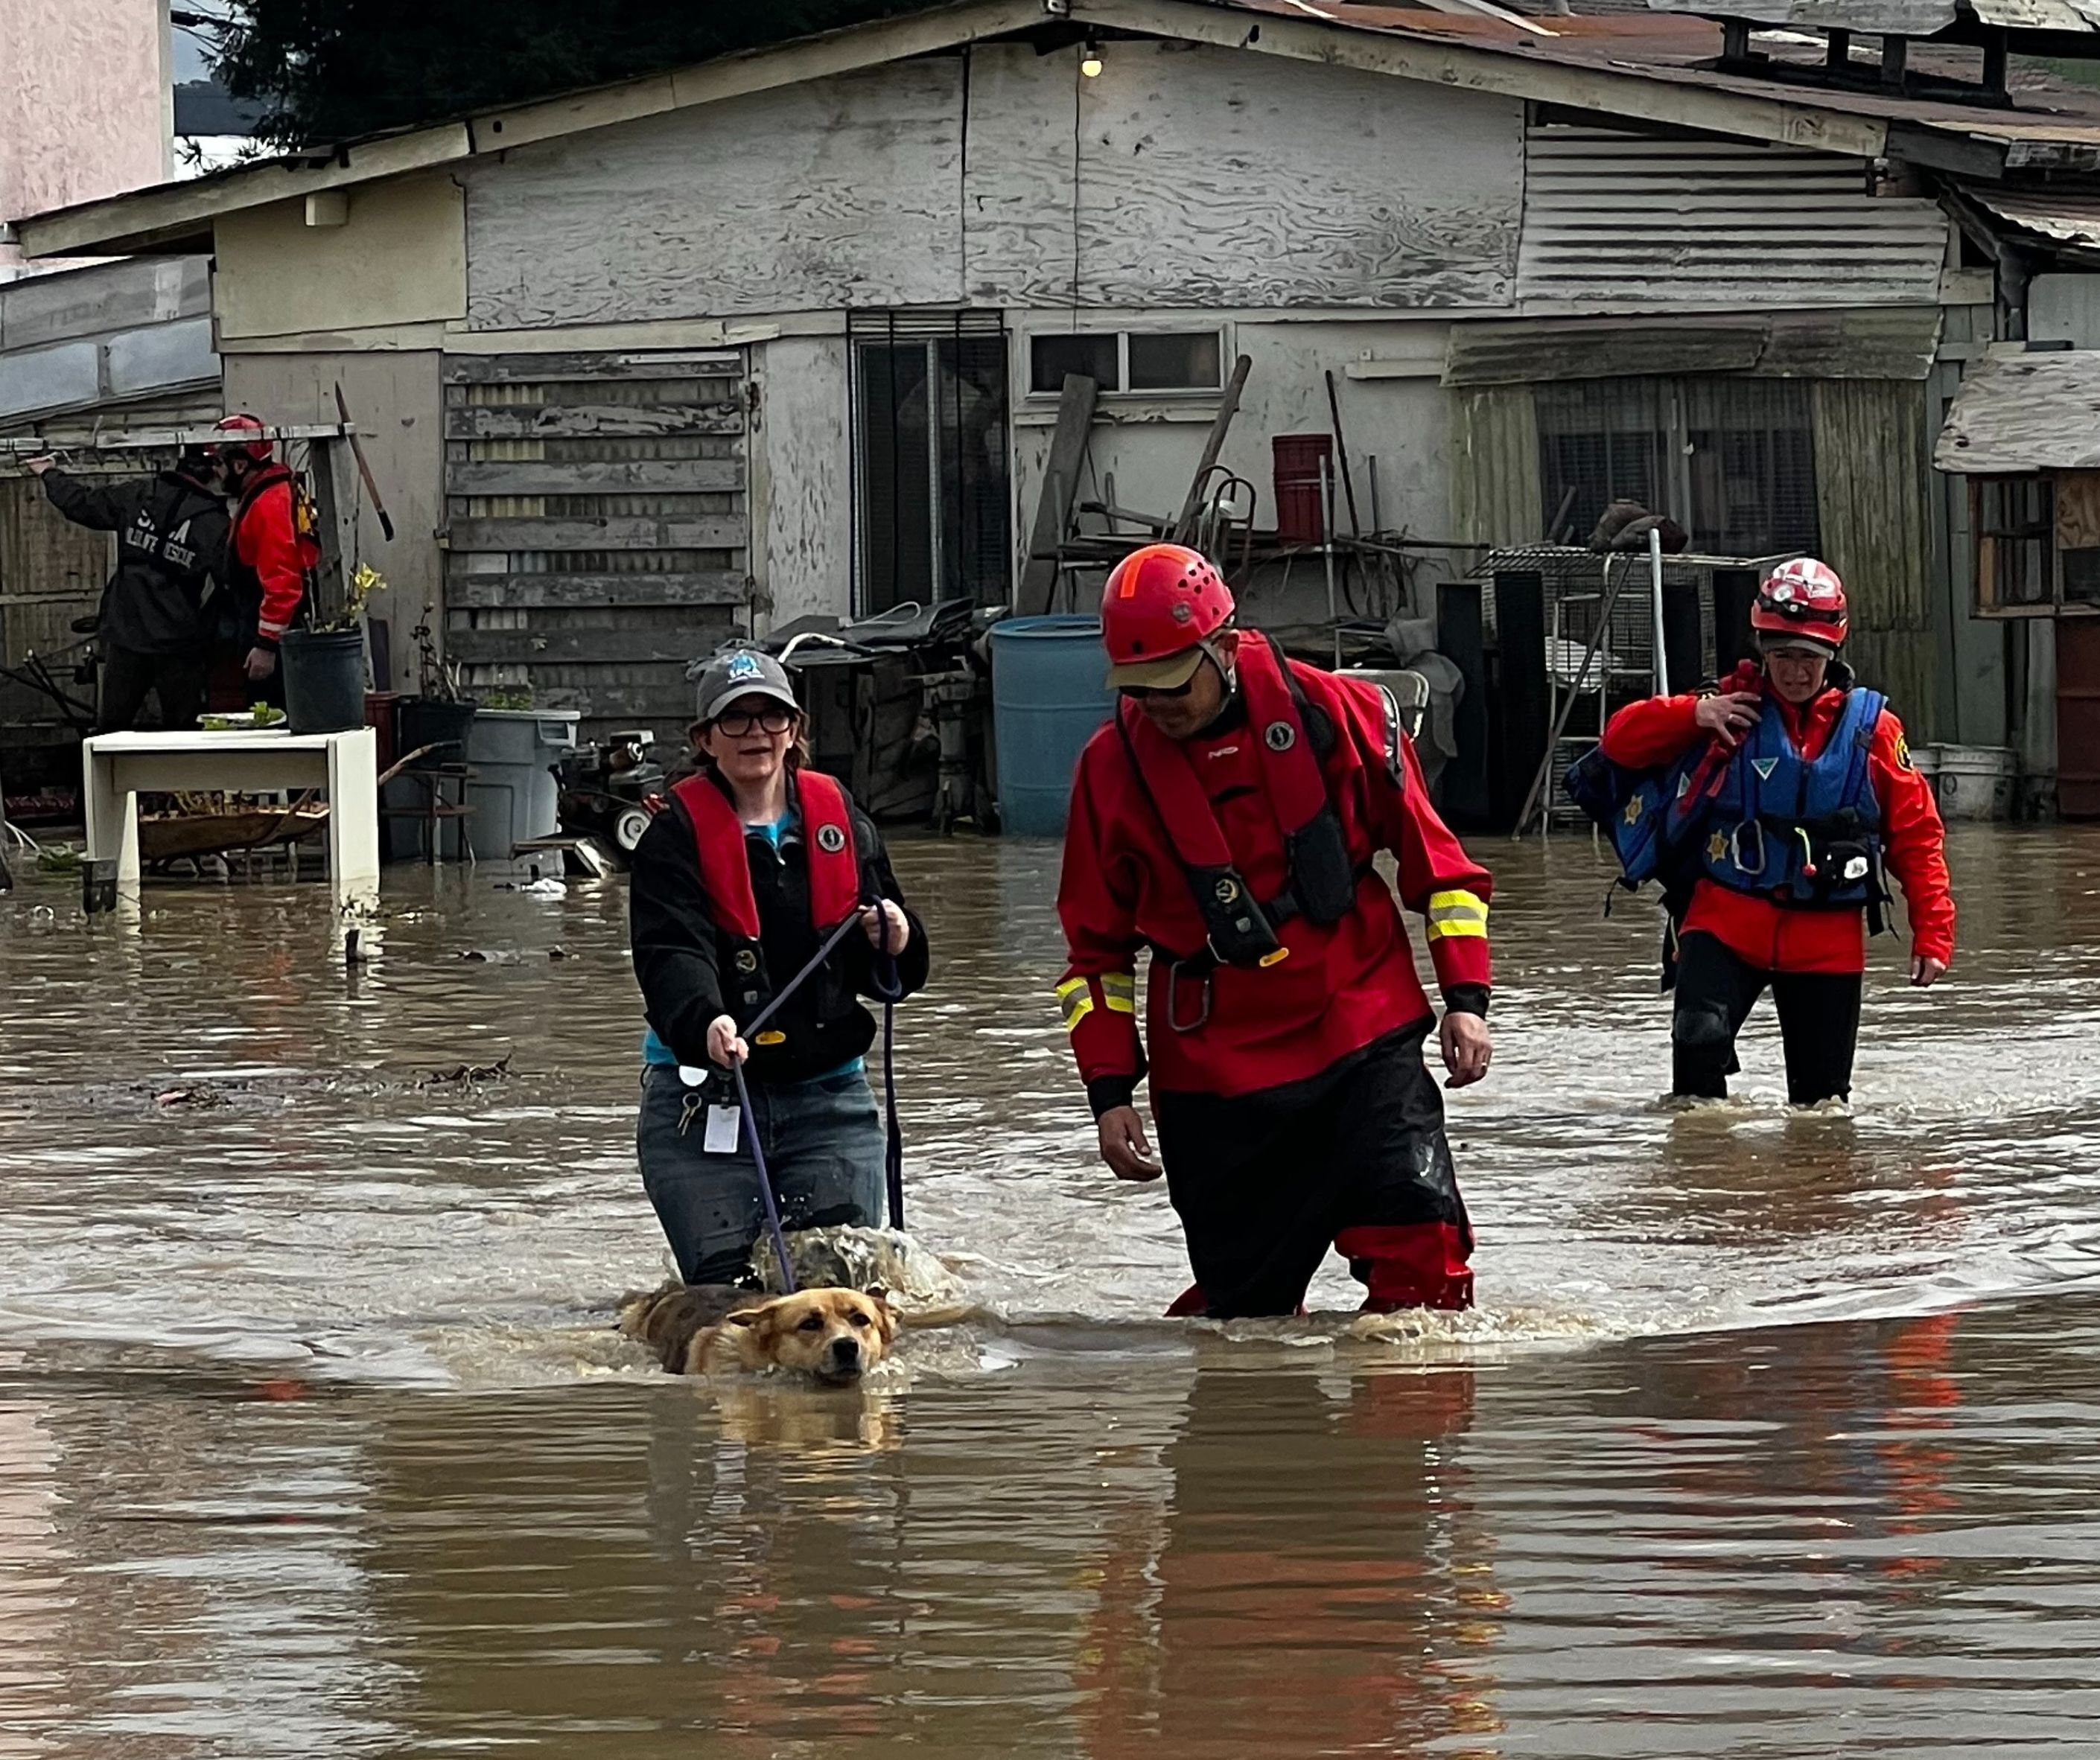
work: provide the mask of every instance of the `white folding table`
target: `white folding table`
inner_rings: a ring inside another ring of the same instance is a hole
[[[376,731],[364,728],[338,733],[298,735],[283,731],[122,732],[90,737],[83,743],[83,806],[89,861],[117,859],[118,892],[136,900],[140,888],[137,793],[221,791],[246,793],[325,788],[329,806],[327,835],[331,879],[338,909],[376,901],[379,883]]]

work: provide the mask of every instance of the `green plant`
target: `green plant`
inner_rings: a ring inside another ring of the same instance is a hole
[[[494,687],[483,689],[479,695],[479,703],[482,708],[492,710],[529,711],[535,707],[532,693],[529,688]]]
[[[334,616],[316,622],[311,626],[315,633],[347,633],[361,629],[368,602],[375,592],[384,590],[386,584],[382,576],[368,565],[360,563],[354,572],[342,610]]]

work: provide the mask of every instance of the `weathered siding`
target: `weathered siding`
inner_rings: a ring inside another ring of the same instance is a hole
[[[1824,557],[1846,583],[1852,628],[1847,655],[1864,682],[1885,692],[1915,742],[1942,737],[1939,686],[1945,633],[1935,629],[1932,604],[1939,576],[1934,553],[1926,387],[1918,382],[1822,382],[1813,386],[1814,433]]]
[[[689,721],[692,700],[684,666],[729,633],[748,598],[748,513],[745,488],[747,365],[740,351],[660,355],[448,355],[444,364],[448,556],[445,591],[448,652],[463,666],[469,688],[528,689],[535,707],[580,708],[587,739],[621,726],[646,726],[674,738]]]
[[[884,68],[527,147],[466,171],[470,325],[479,330],[894,306],[1248,306],[1401,309],[1507,305],[1515,276],[1521,168],[1521,106],[1485,95],[1215,50],[1120,42],[1098,80],[1076,81],[1071,59],[1014,45]]]
[[[962,62],[945,58],[873,69],[532,146],[468,170],[469,325],[479,330],[955,301],[961,293],[960,190]]]
[[[413,686],[413,647],[410,634],[427,607],[439,603],[443,576],[436,533],[443,520],[443,445],[438,353],[426,351],[234,355],[225,357],[226,408],[249,409],[272,422],[332,425],[339,420],[334,393],[339,383],[396,533],[388,542],[360,483],[358,489],[357,555],[387,578],[390,593],[374,603],[373,614],[389,624],[395,686]]]
[[[1732,308],[1936,303],[1949,223],[1936,202],[1917,198],[1877,198],[1867,194],[1868,165],[1858,160],[1776,147],[1694,139],[1667,139],[1596,129],[1544,124],[1528,131],[1525,156],[1525,197],[1516,297],[1526,309],[1642,310],[1661,307]]]
[[[752,434],[753,573],[774,627],[811,613],[840,614],[848,606],[852,573],[854,461],[847,426],[849,404],[846,341],[837,337],[782,338],[763,346],[754,372],[758,390]]]
[[[1514,272],[1520,179],[1521,106],[1510,100],[1348,70],[1208,48],[1118,42],[1096,80],[1074,79],[1070,60],[1015,45],[986,48],[973,57],[968,147],[968,253],[971,300],[1021,306],[1224,306],[1423,308],[1507,304]]]
[[[1542,507],[1540,443],[1533,390],[1527,386],[1453,391],[1452,397],[1454,536],[1460,542],[1494,546],[1542,542],[1547,511]]]
[[[435,175],[373,184],[350,191],[347,222],[338,227],[309,227],[303,202],[290,201],[227,214],[216,223],[216,298],[221,336],[227,340],[461,320],[465,311],[465,245],[463,196],[452,177]]]

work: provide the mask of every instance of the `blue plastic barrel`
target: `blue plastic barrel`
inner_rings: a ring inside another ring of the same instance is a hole
[[[999,807],[1004,831],[1015,836],[1061,837],[1065,827],[1073,774],[1082,749],[1110,714],[1114,699],[1105,682],[1106,664],[1098,617],[1063,615],[1020,617],[1001,621],[990,630]]]

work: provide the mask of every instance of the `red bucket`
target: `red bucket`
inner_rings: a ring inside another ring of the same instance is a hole
[[[1277,538],[1284,543],[1316,544],[1324,541],[1326,532],[1321,465],[1332,457],[1332,437],[1326,433],[1274,436],[1273,439],[1274,485]]]

